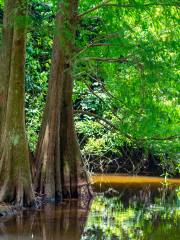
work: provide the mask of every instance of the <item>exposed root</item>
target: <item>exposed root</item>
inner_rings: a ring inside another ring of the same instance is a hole
[[[6,204],[7,203],[0,203],[0,217],[11,216],[16,214],[17,212],[17,211],[14,206]]]

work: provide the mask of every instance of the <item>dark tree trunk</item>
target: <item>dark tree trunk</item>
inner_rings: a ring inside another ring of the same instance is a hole
[[[7,103],[6,120],[5,125],[3,131],[2,139],[2,143],[0,147],[0,201],[5,201],[12,202],[21,208],[24,205],[31,205],[34,199],[32,189],[30,169],[29,158],[28,146],[26,138],[25,129],[24,99],[24,82],[25,52],[26,24],[26,11],[27,13],[26,7],[27,5],[26,0],[17,0],[14,9],[15,14],[14,19],[14,28],[13,37],[12,52],[10,74],[8,96]]]
[[[35,178],[35,189],[40,192],[45,194],[47,198],[52,200],[64,198],[80,198],[84,194],[85,197],[90,196],[90,190],[86,176],[81,164],[81,155],[74,128],[72,101],[72,87],[73,83],[71,74],[72,66],[73,51],[75,42],[75,35],[77,22],[76,20],[78,4],[78,0],[67,0],[58,5],[58,11],[56,19],[56,31],[54,39],[53,54],[51,73],[49,83],[49,87],[46,106],[38,145],[36,153],[36,158],[37,168]]]

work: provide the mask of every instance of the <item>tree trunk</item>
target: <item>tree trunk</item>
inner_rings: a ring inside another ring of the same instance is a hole
[[[90,194],[89,190],[90,190],[87,186],[88,180],[84,169],[83,168],[80,149],[77,138],[75,130],[73,114],[72,94],[73,92],[73,82],[71,72],[71,67],[66,72],[64,78],[63,102],[61,116],[61,127],[60,131],[61,141],[61,159],[62,177],[63,197],[65,198],[74,197],[78,197],[78,195],[86,195]]]
[[[5,117],[7,98],[8,90],[10,73],[11,55],[12,48],[13,34],[13,14],[15,2],[14,0],[7,0],[5,1],[3,23],[2,41],[0,51],[0,138],[1,140],[2,131],[5,121]]]
[[[7,105],[6,119],[5,126],[3,130],[2,141],[0,148],[0,201],[5,201],[12,202],[21,208],[24,204],[30,206],[34,200],[31,181],[28,147],[25,131],[24,97],[25,58],[26,21],[27,4],[25,0],[17,0],[15,6],[14,10],[15,14],[14,21],[14,26],[12,50],[11,66],[10,75]]]
[[[35,179],[35,189],[40,192],[45,194],[47,198],[52,200],[64,198],[78,198],[82,197],[82,189],[84,196],[90,196],[90,192],[86,176],[80,164],[81,160],[80,150],[77,141],[74,126],[72,107],[72,79],[71,75],[73,51],[75,42],[76,20],[78,4],[78,0],[68,0],[59,4],[56,19],[56,31],[54,39],[53,56],[51,72],[49,83],[49,87],[46,106],[36,154],[37,169]]]

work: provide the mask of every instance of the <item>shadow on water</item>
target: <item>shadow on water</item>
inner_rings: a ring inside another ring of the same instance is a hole
[[[0,218],[0,240],[20,240],[33,239],[37,240],[41,239],[46,240],[107,240],[169,240],[180,240],[180,187],[172,185],[166,186],[162,184],[112,184],[96,184],[95,189],[97,193],[92,202],[65,201],[58,206],[47,205],[43,210],[33,212],[27,211],[17,216],[9,218]]]

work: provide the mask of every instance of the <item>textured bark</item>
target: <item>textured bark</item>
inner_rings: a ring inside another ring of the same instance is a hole
[[[79,147],[77,143],[73,120],[72,107],[72,78],[71,76],[73,51],[74,47],[76,27],[76,20],[78,4],[78,0],[68,0],[63,3],[63,1],[59,4],[59,8],[56,19],[56,33],[54,39],[53,56],[51,72],[49,83],[49,87],[45,112],[44,113],[43,122],[36,154],[37,169],[35,179],[35,189],[40,192],[45,194],[47,198],[52,200],[64,198],[77,198],[82,196],[81,190],[83,189],[86,196],[90,195],[89,187],[86,178],[86,174],[84,174],[80,164],[81,158]]]
[[[5,125],[3,130],[2,141],[0,148],[0,201],[5,201],[12,202],[20,207],[24,205],[31,205],[33,202],[33,195],[31,181],[28,146],[26,138],[25,129],[24,99],[24,83],[25,51],[26,27],[26,1],[22,0],[17,0],[15,7],[14,28],[13,35],[12,54],[11,61],[10,74],[8,95],[7,104],[6,120]]]
[[[35,189],[47,195],[47,198],[52,198],[54,199],[56,195],[60,197],[61,193],[61,178],[59,170],[56,166],[56,158],[60,158],[59,154],[60,152],[59,150],[60,142],[58,131],[59,126],[60,118],[59,112],[61,108],[62,89],[63,83],[64,61],[64,52],[62,47],[60,44],[60,39],[64,39],[63,35],[63,30],[65,23],[65,19],[63,14],[59,12],[56,17],[56,33],[54,37],[53,49],[52,64],[50,77],[49,82],[48,94],[43,119],[39,140],[36,153],[36,159],[37,167],[35,181]],[[54,186],[56,182],[58,182],[58,186]]]
[[[71,67],[65,73],[64,81],[63,102],[61,116],[61,127],[60,131],[61,137],[61,158],[62,178],[63,196],[64,198],[75,197],[86,195],[86,196],[91,195],[91,191],[87,185],[88,181],[85,171],[83,168],[80,149],[77,139],[74,123],[73,112],[72,96],[73,88],[73,82],[71,74]]]
[[[5,121],[5,115],[7,99],[10,72],[11,56],[12,47],[13,35],[13,14],[15,2],[14,0],[6,0],[5,3],[4,10],[3,25],[2,38],[2,42],[0,48],[0,138],[1,140],[2,129],[4,125]]]

